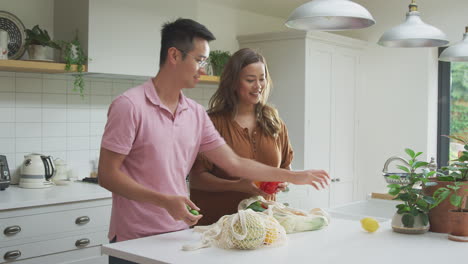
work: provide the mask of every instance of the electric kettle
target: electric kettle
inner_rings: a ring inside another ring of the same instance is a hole
[[[54,184],[50,179],[54,176],[55,170],[55,166],[51,157],[35,153],[24,156],[24,160],[21,166],[20,179],[19,183],[19,187],[24,188],[45,188],[53,186]]]

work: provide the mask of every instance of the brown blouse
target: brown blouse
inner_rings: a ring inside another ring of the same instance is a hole
[[[274,138],[265,133],[261,127],[257,125],[250,138],[248,128],[243,128],[232,118],[230,113],[218,113],[210,115],[212,122],[226,142],[234,151],[238,155],[245,158],[253,159],[264,164],[275,167],[285,168],[289,168],[291,162],[293,157],[293,151],[290,144],[286,127],[283,122],[277,138]],[[207,225],[215,222],[224,215],[236,213],[239,202],[244,199],[251,197],[250,194],[232,191],[224,192],[211,192],[198,190],[190,188],[190,195],[191,199],[200,209],[203,216],[197,225]],[[206,159],[203,154],[199,154],[195,162],[203,165],[207,171],[220,178],[232,180],[236,180],[240,178],[230,176],[223,170],[217,167]]]

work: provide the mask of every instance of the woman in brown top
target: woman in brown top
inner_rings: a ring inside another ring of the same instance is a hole
[[[214,125],[226,142],[239,156],[252,159],[271,166],[289,169],[293,156],[293,152],[289,141],[286,127],[279,117],[276,109],[267,104],[269,94],[271,86],[271,81],[264,57],[251,49],[241,49],[232,56],[226,65],[222,74],[219,87],[210,100],[208,113]],[[212,224],[224,215],[236,213],[239,202],[244,199],[257,195],[262,195],[270,199],[274,199],[274,195],[270,196],[258,189],[254,183],[228,174],[208,161],[200,153],[190,173],[190,198],[200,208],[204,217],[199,220],[198,225]],[[281,183],[279,190],[285,189],[286,183]]]

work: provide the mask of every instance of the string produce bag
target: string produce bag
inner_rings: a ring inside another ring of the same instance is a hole
[[[194,250],[206,247],[214,246],[225,249],[234,249],[251,250],[266,247],[274,247],[284,245],[287,241],[286,232],[274,217],[266,214],[256,212],[250,209],[245,210],[239,210],[237,214],[226,215],[221,218],[214,224],[206,226],[195,226],[194,231],[202,234],[202,240],[199,244],[191,245],[184,245],[182,250]]]
[[[238,209],[241,210],[250,209],[274,217],[284,228],[287,234],[291,233],[309,231],[318,230],[328,226],[330,219],[329,215],[326,212],[319,208],[312,209],[308,212],[298,209],[288,207],[276,201],[266,201],[263,197],[259,196],[242,200],[239,204]]]

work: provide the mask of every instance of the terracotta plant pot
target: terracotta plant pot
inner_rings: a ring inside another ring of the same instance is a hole
[[[450,240],[461,242],[468,242],[468,210],[466,209],[462,212],[454,210],[450,210],[448,214],[450,218],[450,223],[451,229],[449,234],[448,237]]]
[[[448,213],[450,210],[454,210],[457,208],[451,204],[448,197],[436,207],[429,211],[429,217],[430,227],[429,231],[433,232],[442,233],[449,233],[450,231],[449,217]],[[430,181],[438,183],[434,186],[429,186],[424,188],[423,191],[424,195],[433,196],[433,194],[438,188],[453,184],[453,182],[441,181],[432,180]],[[458,195],[463,195],[464,190],[461,187],[458,191]],[[468,180],[464,182],[468,184]]]

